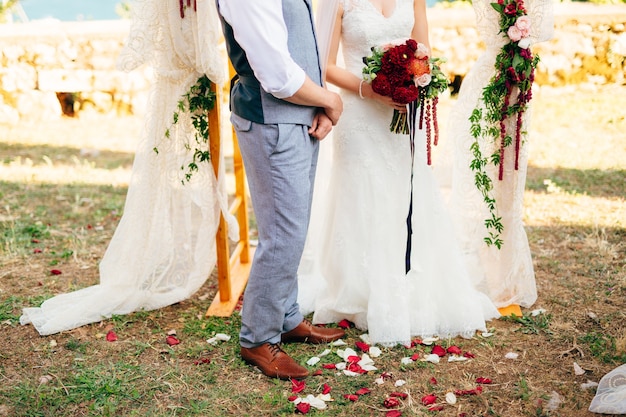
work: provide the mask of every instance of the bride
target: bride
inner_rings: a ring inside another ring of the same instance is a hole
[[[360,329],[369,331],[370,342],[384,345],[407,344],[415,336],[470,337],[478,330],[485,330],[485,321],[500,315],[486,296],[474,289],[471,278],[466,272],[460,250],[456,245],[452,223],[448,217],[431,169],[426,163],[425,132],[417,131],[414,163],[412,161],[408,136],[390,133],[389,128],[393,109],[405,108],[390,99],[374,93],[369,84],[362,82],[363,57],[369,55],[371,47],[410,37],[429,47],[425,0],[319,0],[317,12],[320,51],[325,52],[325,36],[329,33],[326,81],[341,89],[344,112],[330,139],[323,142],[315,189],[310,233],[300,269],[300,289],[299,302],[304,313],[314,312],[314,323],[326,323],[349,319]],[[410,270],[406,272],[407,224],[412,192]]]

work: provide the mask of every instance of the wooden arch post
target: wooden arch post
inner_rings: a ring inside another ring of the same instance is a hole
[[[231,255],[228,238],[228,226],[223,215],[220,215],[220,222],[216,237],[218,287],[218,291],[212,303],[206,312],[206,316],[217,316],[226,317],[232,314],[245,288],[251,267],[254,249],[250,245],[248,219],[248,208],[245,184],[245,171],[236,135],[231,127],[233,146],[233,159],[235,183],[235,195],[228,211],[236,217],[239,225],[239,240]],[[215,106],[209,113],[209,131],[211,159],[215,174],[219,175],[219,166],[221,146],[221,100],[222,89],[212,83],[211,91],[216,95]],[[230,76],[234,75],[233,67],[230,67]]]

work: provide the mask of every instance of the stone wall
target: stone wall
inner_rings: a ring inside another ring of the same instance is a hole
[[[64,115],[86,117],[93,112],[116,114],[141,113],[145,106],[152,76],[149,68],[143,68],[127,74],[116,70],[115,63],[129,28],[129,21],[112,21],[72,22],[42,21],[29,23],[0,25],[0,123],[12,123],[22,119],[31,120],[54,119]],[[550,41],[538,44],[533,49],[542,56],[536,79],[538,85],[561,85],[575,83],[623,83],[626,69],[626,5],[599,6],[583,3],[558,3],[555,7],[555,37]],[[458,84],[485,47],[476,31],[473,11],[468,4],[457,4],[453,7],[438,6],[429,10],[429,22],[434,54],[447,57],[444,69]]]

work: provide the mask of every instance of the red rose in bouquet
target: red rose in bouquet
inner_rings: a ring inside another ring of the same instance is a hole
[[[428,48],[412,39],[408,39],[400,43],[382,46],[371,47],[372,54],[363,58],[365,66],[363,70],[364,80],[371,83],[372,90],[378,94],[392,98],[395,102],[408,105],[407,112],[394,111],[390,126],[390,130],[395,133],[410,134],[414,132],[416,113],[416,109],[421,106],[419,124],[420,130],[425,120],[428,155],[428,165],[430,162],[431,127],[434,127],[434,144],[437,145],[438,129],[436,114],[436,106],[439,94],[448,88],[448,79],[440,69],[438,63],[444,61],[438,58],[430,58]]]

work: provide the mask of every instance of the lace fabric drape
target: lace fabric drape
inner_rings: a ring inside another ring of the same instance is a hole
[[[25,308],[20,320],[22,324],[32,323],[42,336],[71,329],[115,315],[160,308],[184,300],[196,292],[209,276],[216,262],[215,237],[221,211],[227,218],[231,239],[237,240],[238,225],[227,209],[227,200],[222,173],[217,178],[210,163],[201,163],[189,182],[184,184],[181,166],[189,161],[190,152],[185,145],[193,138],[194,132],[189,114],[182,113],[177,125],[171,126],[178,100],[203,73],[220,86],[226,79],[226,56],[218,49],[221,30],[213,0],[197,0],[197,12],[188,11],[181,20],[178,0],[137,0],[132,4],[133,18],[127,43],[119,58],[118,67],[127,72],[146,64],[153,67],[156,79],[152,89],[142,139],[136,153],[123,215],[100,264],[100,283],[77,291],[58,295],[46,301],[39,308]],[[170,127],[170,138],[164,137]]]
[[[504,179],[498,182],[497,167],[490,165],[488,172],[494,183],[493,195],[497,202],[498,214],[502,217],[504,246],[499,250],[492,246],[488,247],[482,240],[488,234],[483,223],[490,213],[474,183],[474,174],[469,167],[473,156],[469,148],[475,139],[471,136],[469,117],[476,106],[480,104],[483,89],[494,74],[494,65],[497,54],[506,41],[505,35],[499,33],[499,16],[491,6],[491,0],[478,0],[473,2],[478,31],[486,46],[486,50],[464,79],[455,105],[451,111],[446,148],[441,154],[451,153],[453,157],[450,166],[438,159],[436,169],[441,181],[451,186],[449,203],[460,237],[460,241],[473,277],[478,277],[478,288],[489,295],[493,302],[499,307],[517,304],[528,307],[536,301],[537,295],[533,266],[528,241],[523,223],[523,200],[530,144],[526,134],[520,153],[519,170],[514,170],[514,151],[505,152],[504,165]],[[551,0],[526,0],[525,4],[531,21],[531,39],[533,44],[550,39],[553,32],[553,4]],[[491,155],[498,144],[483,138],[478,141],[483,155]],[[530,108],[524,115],[523,130],[527,130],[530,123]]]

